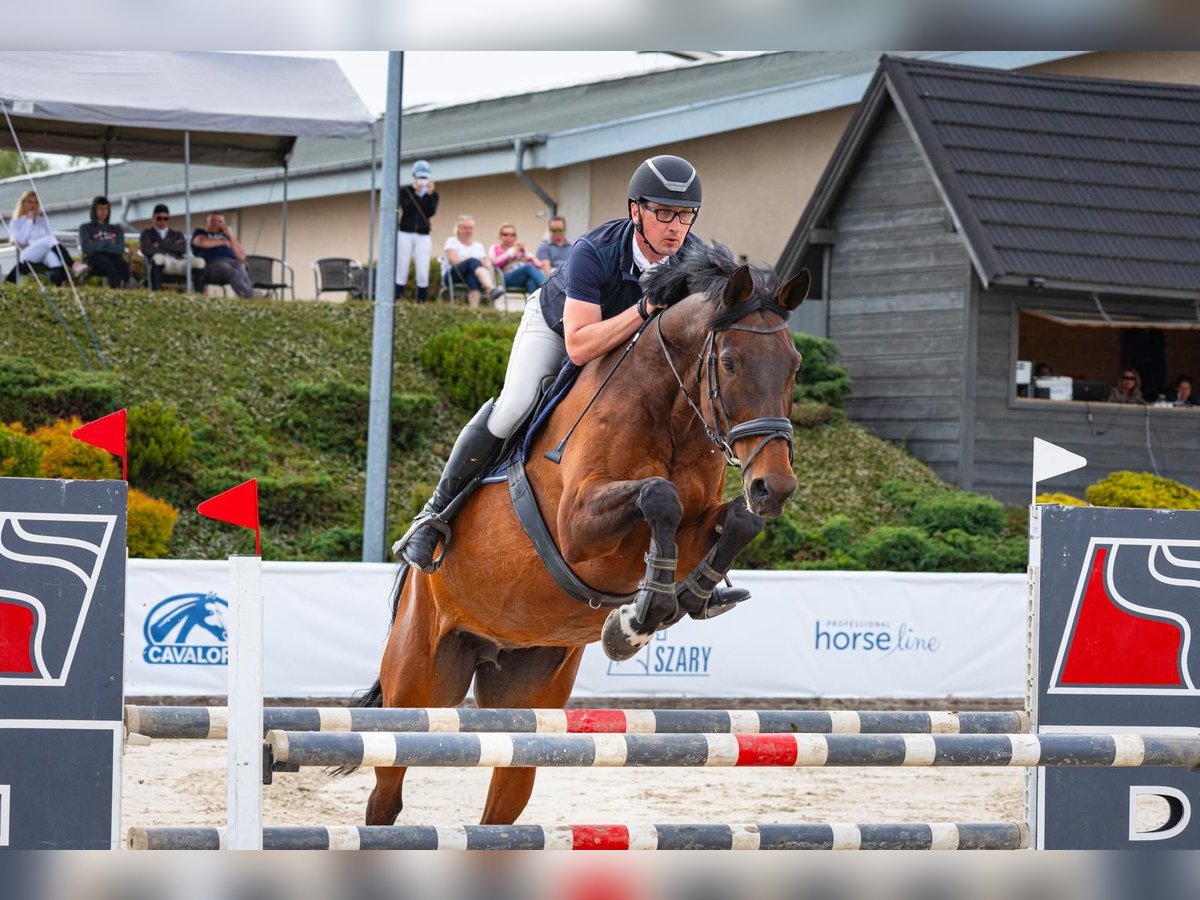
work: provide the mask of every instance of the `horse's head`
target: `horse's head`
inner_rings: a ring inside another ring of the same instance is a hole
[[[777,516],[797,487],[792,465],[792,424],[789,417],[794,381],[801,359],[787,324],[788,314],[801,304],[809,291],[810,280],[806,269],[773,293],[773,280],[764,273],[756,273],[741,265],[727,281],[701,358],[704,411],[707,420],[715,424],[731,461],[741,466],[744,495],[750,512],[763,517]]]

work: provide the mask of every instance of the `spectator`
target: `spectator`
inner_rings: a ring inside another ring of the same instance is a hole
[[[136,286],[130,279],[130,268],[125,256],[124,232],[122,226],[110,224],[111,207],[106,196],[95,196],[91,206],[90,221],[79,227],[80,249],[92,273],[104,276],[111,288],[132,287]]]
[[[503,294],[503,289],[496,287],[483,245],[474,239],[475,221],[470,215],[458,215],[455,234],[446,239],[444,246],[445,257],[450,267],[449,278],[459,283],[465,283],[468,287],[468,303],[473,309],[480,305],[481,289],[487,289],[493,301]]]
[[[1055,374],[1053,368],[1049,363],[1043,362],[1037,364],[1035,377],[1054,377]]]
[[[1171,401],[1173,406],[1182,407],[1192,407],[1197,405],[1197,400],[1193,392],[1193,383],[1191,377],[1187,375],[1181,375],[1176,378],[1174,383]]]
[[[523,243],[517,241],[517,233],[515,225],[506,222],[499,229],[500,241],[492,246],[490,252],[493,265],[503,273],[505,285],[509,288],[522,289],[531,294],[545,283],[546,275],[536,257],[528,251]]]
[[[570,254],[571,244],[566,241],[566,229],[565,218],[556,215],[549,221],[549,238],[541,243],[537,249],[536,255],[542,266],[544,273],[548,276],[561,265],[566,262]]]
[[[430,164],[424,160],[418,160],[412,165],[413,184],[402,188],[399,197],[401,212],[397,236],[397,261],[394,300],[403,299],[410,262],[415,259],[416,303],[426,303],[428,294],[431,247],[431,219],[436,213],[439,199],[432,176]]]
[[[140,248],[148,266],[150,290],[161,291],[163,275],[185,276],[187,268],[186,253],[186,238],[182,232],[169,228],[169,208],[161,203],[154,206],[152,226],[142,231],[140,237]],[[199,257],[193,257],[192,264],[194,269],[202,269],[206,263]]]
[[[40,211],[40,203],[36,192],[29,190],[22,194],[14,210],[9,229],[13,243],[18,249],[18,265],[10,272],[7,280],[15,282],[18,271],[22,274],[29,274],[31,264],[44,264],[49,270],[49,279],[54,286],[62,286],[66,280],[66,266],[71,264],[71,257],[64,247],[60,245],[45,215]]]
[[[1106,402],[1143,404],[1145,401],[1141,389],[1141,380],[1137,370],[1131,367],[1122,367],[1119,371],[1117,384],[1110,389],[1106,397]]]
[[[193,248],[197,250],[205,261],[205,284],[230,285],[241,298],[253,297],[253,287],[244,264],[246,253],[221,214],[213,212],[208,218],[205,228],[197,228],[192,237]]]

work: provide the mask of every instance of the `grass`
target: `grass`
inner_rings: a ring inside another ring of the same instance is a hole
[[[296,381],[319,382],[333,379],[369,385],[374,308],[370,303],[288,302],[87,289],[83,297],[88,319],[109,369],[118,375],[125,406],[156,399],[176,407],[194,434],[221,401],[229,397],[248,409],[260,453],[251,464],[276,477],[321,473],[332,477],[340,506],[321,526],[275,527],[264,532],[264,555],[273,559],[314,558],[321,533],[333,528],[361,529],[365,459],[318,452],[289,437],[281,426],[289,386]],[[922,464],[858,426],[836,417],[819,425],[797,429],[795,445],[799,488],[786,513],[800,528],[814,527],[839,512],[864,526],[893,521],[895,512],[877,490],[884,481],[901,478],[938,484],[936,476]],[[51,368],[78,369],[99,366],[83,316],[68,291],[51,291],[44,296],[32,285],[0,288],[0,314],[10,326],[0,331],[0,355],[29,358]],[[438,332],[465,321],[502,318],[500,313],[441,304],[395,306],[393,390],[442,395],[442,387],[419,364],[419,347]],[[389,472],[389,536],[402,532],[415,500],[435,482],[448,449],[468,413],[443,400],[428,447],[393,458]],[[245,552],[252,537],[201,518],[183,501],[170,555],[177,558],[221,558],[231,552]],[[240,436],[215,430],[222,444],[201,455],[238,461]],[[56,305],[74,338],[74,343],[51,307]]]

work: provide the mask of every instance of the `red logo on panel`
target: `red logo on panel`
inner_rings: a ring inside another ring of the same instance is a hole
[[[1192,635],[1187,613],[1200,614],[1200,563],[1173,554],[1163,543],[1093,540],[1075,595],[1049,688],[1050,692],[1127,693],[1195,692],[1186,659]]]

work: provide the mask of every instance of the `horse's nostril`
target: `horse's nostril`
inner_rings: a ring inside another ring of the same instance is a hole
[[[765,478],[756,478],[751,483],[749,492],[752,499],[763,500],[769,496],[770,491],[766,484]]]

